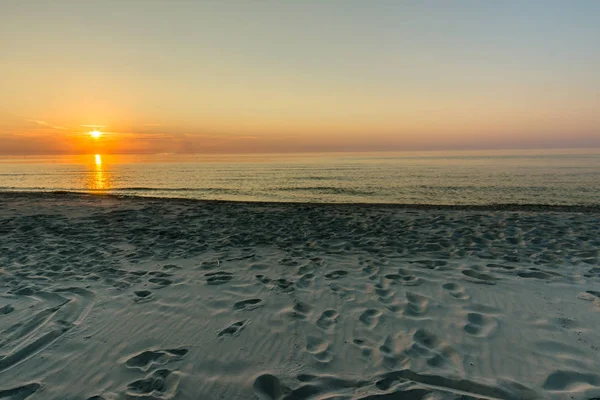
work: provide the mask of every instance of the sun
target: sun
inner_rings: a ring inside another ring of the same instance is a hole
[[[97,130],[92,130],[94,131],[89,132],[90,136],[96,139],[100,138],[102,136],[102,132],[101,132]]]

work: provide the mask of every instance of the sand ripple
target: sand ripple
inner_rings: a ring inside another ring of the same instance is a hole
[[[597,214],[591,210],[492,210],[228,203],[63,195],[13,195],[0,198],[0,399],[271,399],[589,399],[600,396],[600,239]]]

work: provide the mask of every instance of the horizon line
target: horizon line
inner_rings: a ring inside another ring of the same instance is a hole
[[[257,155],[280,154],[308,154],[331,153],[399,153],[422,152],[465,152],[488,151],[531,151],[554,150],[600,150],[600,146],[584,147],[579,146],[575,147],[563,146],[565,147],[515,147],[489,148],[485,147],[477,148],[449,148],[445,149],[435,148],[406,149],[402,150],[398,149],[392,149],[370,150],[366,149],[356,150],[310,150],[288,151],[272,151],[258,152],[254,151],[242,152],[143,152],[97,152],[75,153],[66,152],[60,153],[10,153],[4,154],[0,153],[0,157],[55,156],[81,156],[98,155],[112,156],[155,155]]]

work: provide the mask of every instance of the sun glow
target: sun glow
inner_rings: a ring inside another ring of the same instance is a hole
[[[92,130],[94,131],[89,132],[90,136],[96,139],[100,138],[102,136],[102,132],[101,132],[97,130]]]

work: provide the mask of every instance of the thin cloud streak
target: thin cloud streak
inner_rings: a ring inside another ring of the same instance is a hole
[[[40,126],[60,130],[67,130],[70,129],[65,127],[54,125],[52,124],[42,120],[38,120],[28,119],[25,121],[35,123]]]

